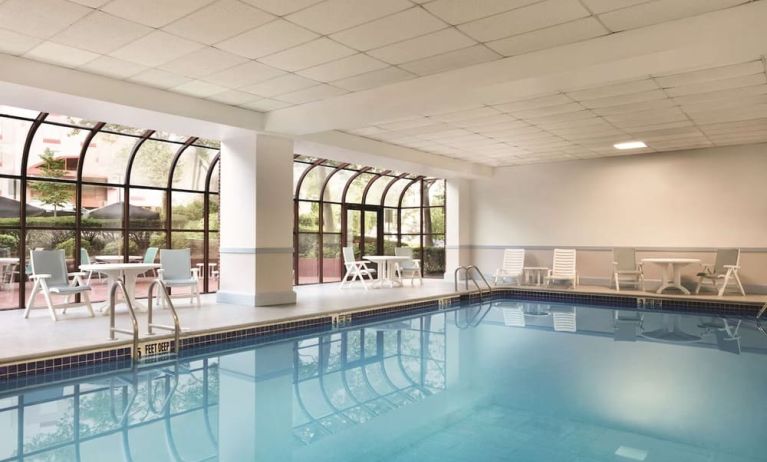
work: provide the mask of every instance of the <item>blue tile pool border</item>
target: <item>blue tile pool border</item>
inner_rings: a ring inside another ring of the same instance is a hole
[[[239,346],[246,347],[306,334],[326,332],[338,327],[345,327],[416,314],[428,313],[482,301],[497,301],[511,298],[515,300],[570,303],[651,311],[668,311],[743,316],[755,316],[763,304],[756,302],[746,302],[695,300],[649,295],[645,296],[608,294],[545,290],[530,288],[493,288],[491,294],[481,297],[478,292],[449,294],[429,299],[347,311],[320,316],[253,326],[231,328],[208,333],[192,334],[181,338],[180,358],[198,355],[203,353],[220,351]],[[0,364],[0,383],[23,379],[24,384],[42,383],[51,380],[71,378],[130,367],[132,355],[131,347],[123,344],[114,348],[91,348],[84,351],[48,357],[35,358],[14,363]],[[161,361],[168,357],[158,356],[144,361]]]

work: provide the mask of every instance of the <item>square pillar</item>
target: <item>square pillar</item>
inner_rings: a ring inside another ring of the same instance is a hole
[[[292,265],[293,244],[292,240],[293,222],[293,144],[292,139],[243,131],[222,141],[221,148],[220,222],[220,286],[217,296],[217,302],[254,306],[263,306],[295,303],[296,295],[293,290]]]
[[[446,209],[445,213],[446,219],[446,225],[445,272],[444,279],[452,281],[454,277],[454,272],[457,267],[472,264],[471,235],[471,216],[470,183],[469,179],[446,179]]]

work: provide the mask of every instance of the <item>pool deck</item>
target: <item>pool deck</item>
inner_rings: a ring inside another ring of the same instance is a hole
[[[202,307],[198,309],[182,299],[175,301],[184,335],[199,334],[315,317],[379,306],[400,304],[455,295],[453,283],[440,280],[424,280],[423,286],[410,287],[406,282],[405,287],[392,289],[373,289],[366,291],[359,286],[340,290],[337,284],[312,285],[296,287],[298,303],[291,305],[264,307],[255,307],[216,303],[214,294],[202,295]],[[118,334],[118,341],[108,341],[109,316],[97,314],[93,319],[87,316],[85,308],[77,307],[70,310],[55,323],[50,319],[47,309],[36,309],[24,320],[22,310],[0,311],[0,364],[17,362],[29,359],[131,344],[127,335]],[[708,301],[767,303],[767,296],[759,295],[718,297],[714,294],[709,293],[693,296],[663,294],[669,297]],[[563,289],[570,292],[638,296],[652,296],[656,293],[626,290],[619,292],[604,287],[581,286],[576,289]],[[156,309],[154,323],[172,324],[169,310]],[[127,328],[130,321],[124,308],[117,308],[117,326]],[[142,338],[146,333],[147,316],[144,310],[137,313]],[[548,290],[540,287],[529,288]]]

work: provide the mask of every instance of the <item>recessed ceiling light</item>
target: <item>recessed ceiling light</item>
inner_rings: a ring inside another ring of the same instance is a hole
[[[625,142],[614,144],[614,148],[621,150],[635,149],[648,147],[643,141],[629,141]]]

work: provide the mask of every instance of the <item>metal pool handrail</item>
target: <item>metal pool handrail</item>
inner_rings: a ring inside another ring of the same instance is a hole
[[[760,310],[756,316],[755,320],[757,329],[763,333],[763,334],[767,335],[767,331],[761,324],[760,320],[761,316],[767,312],[767,303],[765,303],[765,304]]]
[[[458,275],[462,269],[465,273],[465,290],[468,291],[469,287],[468,283],[470,279],[474,284],[478,291],[481,299],[483,294],[483,290],[476,279],[472,274],[473,269],[480,277],[486,286],[488,295],[492,294],[492,288],[478,267],[474,265],[469,265],[467,266],[458,266],[454,272],[454,290],[458,292]]]
[[[171,299],[167,292],[167,287],[165,283],[159,279],[155,279],[149,286],[147,303],[148,309],[148,320],[147,335],[154,335],[153,328],[165,330],[174,332],[174,350],[177,354],[180,350],[180,330],[181,330],[179,318]],[[163,295],[170,309],[174,324],[173,326],[157,324],[153,324],[153,292],[156,285],[160,286],[159,292]]]
[[[110,319],[109,332],[109,340],[116,340],[115,333],[118,332],[130,335],[133,337],[132,359],[135,361],[138,356],[139,327],[134,308],[123,281],[119,279],[114,281],[110,289],[109,302]],[[116,294],[118,286],[121,290],[131,318],[132,330],[121,329],[115,327],[115,316]]]

